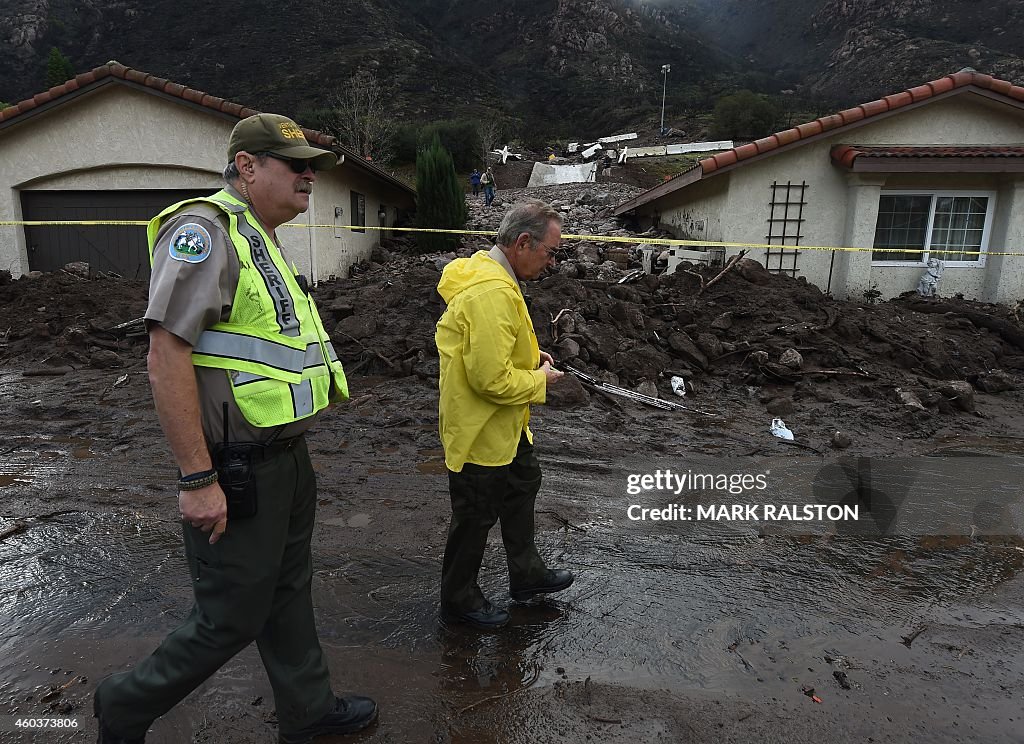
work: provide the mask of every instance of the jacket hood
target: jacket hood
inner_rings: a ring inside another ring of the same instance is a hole
[[[470,258],[457,258],[444,268],[437,289],[445,303],[450,304],[455,297],[470,287],[476,287],[485,283],[502,282],[518,292],[520,288],[502,265],[488,256],[487,251],[479,251]]]

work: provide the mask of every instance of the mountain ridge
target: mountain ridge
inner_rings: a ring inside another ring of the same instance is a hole
[[[123,64],[254,107],[300,115],[322,107],[359,67],[373,70],[389,95],[397,120],[411,122],[457,117],[500,120],[508,133],[592,137],[618,129],[657,126],[663,82],[666,86],[666,122],[678,127],[709,111],[719,96],[744,87],[773,96],[792,107],[823,113],[934,79],[968,66],[1014,81],[1024,80],[1024,0],[992,0],[980,19],[978,4],[964,0],[766,0],[753,7],[741,0],[508,0],[496,7],[466,0],[333,0],[312,5],[254,0],[201,6],[193,0],[114,0],[0,0],[0,99],[12,104],[45,89],[46,54],[56,45],[80,72],[115,59]],[[665,63],[673,67],[666,80],[659,71]]]

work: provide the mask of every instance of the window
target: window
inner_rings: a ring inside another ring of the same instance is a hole
[[[956,192],[910,193],[884,193],[880,198],[874,243],[875,250],[872,256],[873,262],[891,265],[925,265],[929,258],[941,259],[948,265],[984,265],[984,252],[987,248],[994,194],[990,192]]]
[[[366,226],[365,207],[365,196],[359,192],[351,191],[351,225],[356,226]],[[352,232],[365,233],[365,230],[355,228]]]

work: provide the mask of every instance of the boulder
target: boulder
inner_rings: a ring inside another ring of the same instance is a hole
[[[547,386],[546,393],[546,405],[557,408],[572,408],[589,404],[589,395],[578,379],[573,375],[567,374],[556,383]]]
[[[691,338],[684,332],[678,331],[671,334],[668,339],[669,345],[675,355],[690,363],[702,369],[707,369],[708,365],[708,360],[704,353],[696,346]]]
[[[802,356],[797,350],[790,348],[784,351],[780,356],[779,363],[788,368],[794,371],[799,371],[803,365],[803,360]]]
[[[974,391],[970,383],[963,381],[955,381],[941,384],[935,390],[944,397],[945,401],[951,404],[960,410],[966,412],[974,412],[976,409],[974,397]]]
[[[360,339],[372,337],[377,329],[376,319],[371,315],[353,315],[341,320],[336,327],[335,332],[337,334],[351,337],[356,339]]]

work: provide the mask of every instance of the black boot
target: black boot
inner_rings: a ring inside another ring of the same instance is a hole
[[[98,735],[97,744],[144,744],[145,736],[137,738],[128,738],[119,736],[110,730],[103,719],[100,703],[97,691],[94,695],[94,716],[98,722]]]
[[[330,712],[314,723],[298,731],[286,734],[282,731],[279,736],[279,744],[308,744],[314,737],[355,733],[367,727],[376,720],[378,713],[377,705],[371,698],[359,696],[351,696],[345,698],[337,697],[334,711]]]

